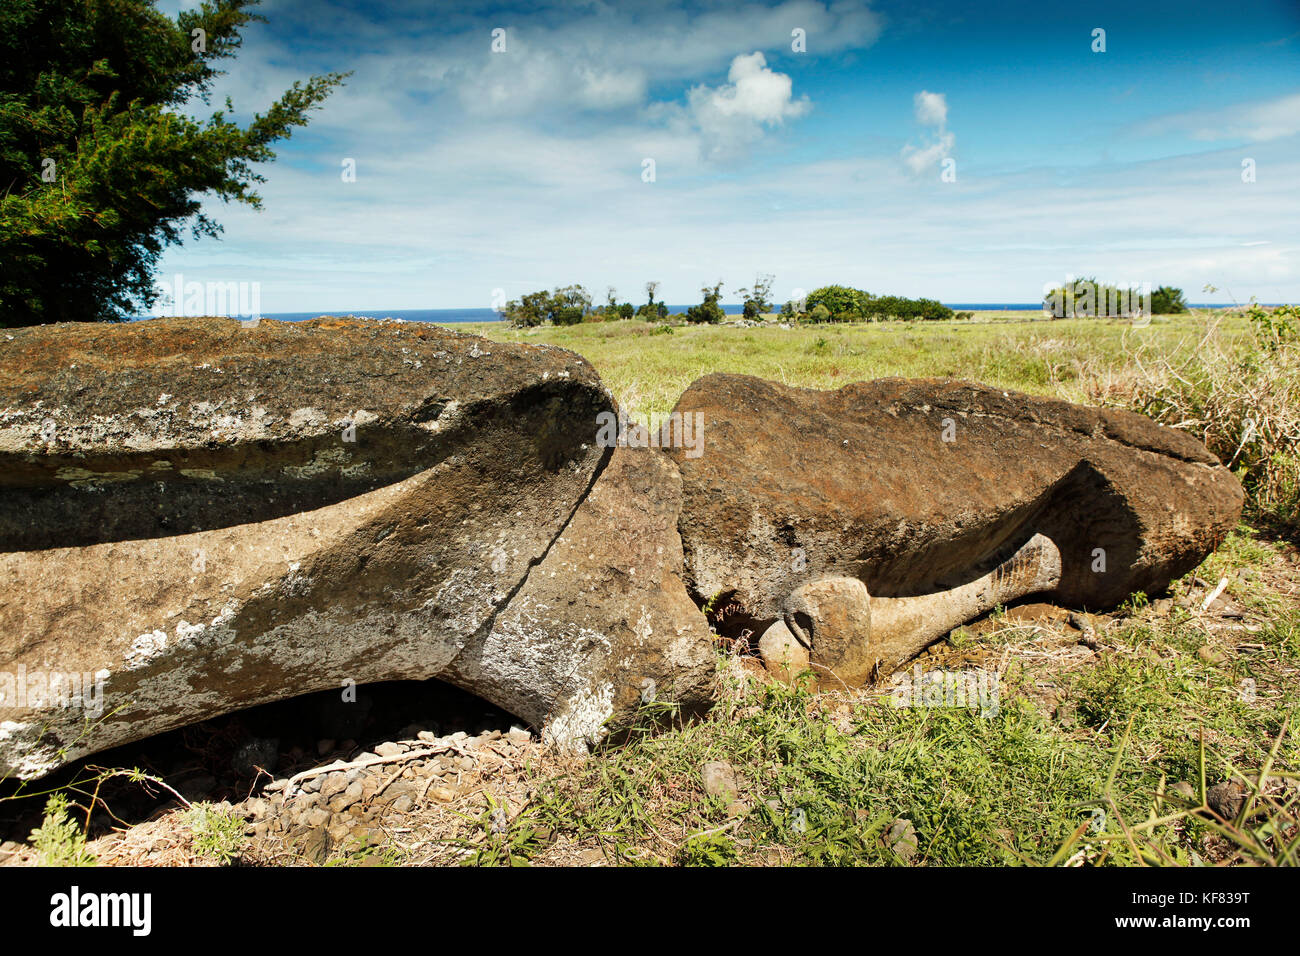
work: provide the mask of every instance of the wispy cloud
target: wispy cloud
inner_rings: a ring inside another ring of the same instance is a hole
[[[1238,104],[1230,107],[1165,115],[1137,125],[1132,129],[1136,132],[1152,135],[1180,133],[1199,141],[1243,140],[1251,142],[1264,142],[1300,134],[1300,92],[1276,98]]]

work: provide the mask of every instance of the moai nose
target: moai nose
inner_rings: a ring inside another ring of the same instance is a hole
[[[821,683],[857,686],[869,680],[874,662],[872,658],[872,600],[864,583],[856,578],[826,577],[804,584],[789,595],[783,604],[783,621],[795,638],[809,650],[810,662]]]

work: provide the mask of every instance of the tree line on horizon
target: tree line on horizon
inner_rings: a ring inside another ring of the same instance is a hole
[[[701,287],[701,303],[688,307],[685,311],[671,316],[665,303],[655,299],[660,283],[653,281],[645,284],[647,302],[635,307],[629,302],[618,303],[617,289],[609,287],[604,305],[593,305],[592,295],[579,284],[530,293],[507,303],[501,311],[504,319],[517,327],[532,327],[545,324],[572,325],[587,321],[607,321],[636,318],[654,321],[678,320],[693,324],[718,324],[727,317],[720,303],[723,281]],[[970,317],[973,313],[958,313],[934,299],[876,295],[846,286],[833,285],[815,289],[801,300],[785,302],[778,313],[781,318],[796,322],[844,322],[898,320],[935,320]],[[754,320],[775,314],[771,291],[775,276],[760,273],[751,286],[738,289],[743,319]]]

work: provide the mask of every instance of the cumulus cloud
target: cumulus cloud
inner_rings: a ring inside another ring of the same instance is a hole
[[[737,55],[731,62],[727,83],[716,86],[696,85],[688,91],[684,108],[677,105],[659,104],[651,110],[652,115],[666,116],[672,125],[682,132],[688,131],[699,137],[701,153],[710,160],[724,160],[740,156],[761,137],[765,128],[773,127],[806,114],[812,106],[807,97],[794,98],[792,79],[769,68],[763,53]]]
[[[732,0],[705,0],[688,8],[674,8],[657,0],[627,0],[618,4],[539,3],[529,16],[515,15],[500,22],[506,32],[507,52],[491,55],[481,25],[463,34],[435,37],[413,56],[444,64],[430,88],[454,93],[468,112],[523,115],[545,110],[557,112],[574,108],[597,110],[646,105],[648,88],[691,81],[740,49],[789,50],[794,26],[806,31],[811,55],[828,55],[863,48],[875,42],[881,31],[880,19],[863,0],[836,0],[830,3],[791,0],[772,6],[758,3],[737,4]],[[388,57],[404,55],[390,48]]]
[[[914,100],[915,113],[917,121],[923,125],[945,127],[947,119],[947,110],[946,95],[939,93],[933,93],[923,90],[915,95]]]
[[[605,111],[641,105],[646,99],[647,79],[645,71],[638,67],[604,66],[514,38],[507,53],[490,56],[472,70],[448,70],[438,79],[445,79],[455,88],[463,107],[471,115],[519,116],[533,114],[539,110],[578,109]]]
[[[902,149],[902,158],[914,175],[919,175],[932,168],[945,158],[951,155],[955,142],[955,135],[947,130],[948,107],[945,94],[923,90],[914,95],[914,110],[917,123],[925,127],[933,128],[934,132],[928,137],[929,143],[921,146],[909,144]]]

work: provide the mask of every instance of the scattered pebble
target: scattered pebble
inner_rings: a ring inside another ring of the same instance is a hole
[[[507,735],[508,739],[513,743],[518,744],[526,744],[531,740],[532,736],[530,732],[526,729],[518,726],[512,726]]]
[[[1237,781],[1226,781],[1213,785],[1207,792],[1206,802],[1210,808],[1223,819],[1230,822],[1235,819],[1241,809],[1246,797],[1246,788]]]
[[[1213,647],[1209,645],[1202,645],[1196,652],[1198,658],[1203,661],[1210,664],[1218,664],[1226,660],[1226,654],[1222,649]]]
[[[730,803],[735,800],[739,793],[734,769],[729,763],[722,761],[714,761],[706,764],[702,771],[702,778],[704,787],[707,793]]]
[[[891,824],[886,836],[886,840],[891,849],[905,862],[910,862],[917,854],[919,847],[919,842],[913,824],[907,818],[897,818]]]

